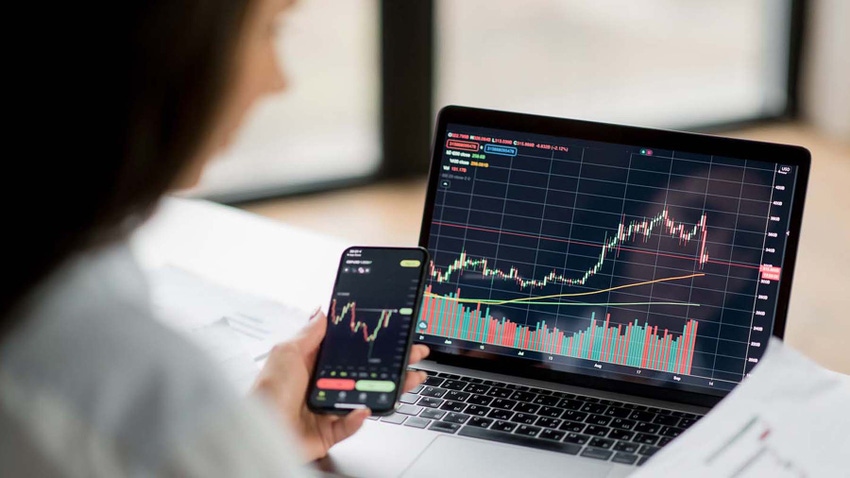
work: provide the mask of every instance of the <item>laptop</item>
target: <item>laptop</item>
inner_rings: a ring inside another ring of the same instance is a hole
[[[429,374],[425,384],[402,396],[394,415],[368,420],[360,433],[336,446],[319,465],[325,471],[348,476],[522,476],[527,475],[626,476],[695,423],[753,370],[772,336],[783,337],[811,156],[805,148],[686,133],[450,106],[438,113],[420,242],[431,254],[423,304],[416,324],[415,340],[431,347],[429,360],[416,366]]]

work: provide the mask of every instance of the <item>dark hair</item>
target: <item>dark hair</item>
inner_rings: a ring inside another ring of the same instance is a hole
[[[26,98],[42,98],[43,104],[34,101],[24,106],[27,118],[19,120],[25,132],[41,139],[27,141],[27,155],[5,163],[12,169],[16,185],[1,188],[2,204],[10,209],[4,241],[8,260],[3,261],[4,286],[0,292],[0,337],[11,328],[14,309],[29,292],[53,270],[75,253],[125,237],[133,226],[148,216],[158,201],[197,154],[207,140],[231,83],[236,49],[251,0],[126,0],[116,4],[121,11],[104,10],[84,19],[59,18],[67,25],[53,34],[55,43],[23,73],[24,78],[49,80],[49,86],[34,87],[32,96],[21,94]],[[47,53],[61,50],[59,62]]]

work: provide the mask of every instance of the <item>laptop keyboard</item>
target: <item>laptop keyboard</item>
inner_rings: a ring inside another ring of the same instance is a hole
[[[399,406],[393,415],[380,418],[382,422],[559,452],[629,465],[640,465],[699,419],[700,415],[520,385],[436,372],[428,371],[428,378],[423,385],[401,396]]]

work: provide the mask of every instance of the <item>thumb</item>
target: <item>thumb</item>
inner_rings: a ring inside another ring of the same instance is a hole
[[[301,354],[307,357],[315,354],[325,335],[327,327],[327,320],[325,314],[318,309],[311,317],[308,323],[299,333],[295,339],[295,342]]]

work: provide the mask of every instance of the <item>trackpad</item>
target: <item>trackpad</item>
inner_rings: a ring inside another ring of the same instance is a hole
[[[552,476],[605,477],[612,468],[611,464],[554,452],[548,452],[491,442],[442,436],[435,439],[402,476],[408,477],[469,476],[506,477],[515,478],[521,476]]]

